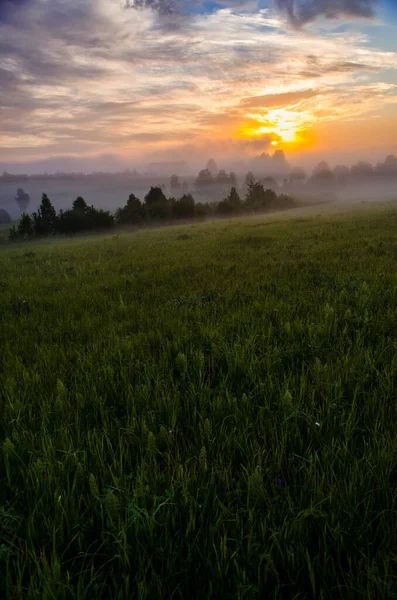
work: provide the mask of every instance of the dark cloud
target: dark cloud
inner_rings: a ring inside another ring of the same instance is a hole
[[[125,8],[135,8],[133,9],[149,8],[154,10],[162,14],[170,14],[174,12],[178,12],[179,7],[180,9],[181,2],[177,0],[125,0]]]
[[[342,17],[363,18],[373,18],[380,0],[275,0],[275,5],[288,19],[293,25],[299,27],[314,20],[319,17],[324,17],[331,19]]]
[[[14,18],[17,12],[23,10],[25,6],[29,4],[30,0],[0,0],[0,23],[10,21]]]

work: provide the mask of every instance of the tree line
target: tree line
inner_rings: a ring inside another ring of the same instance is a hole
[[[150,223],[171,222],[181,220],[202,219],[219,216],[230,216],[294,208],[297,204],[292,197],[284,194],[277,194],[273,189],[265,189],[262,183],[253,181],[248,186],[243,199],[234,186],[228,196],[218,203],[208,203],[196,202],[191,194],[184,194],[178,198],[173,197],[167,198],[161,187],[151,187],[143,202],[133,194],[130,194],[126,205],[116,210],[114,214],[108,211],[89,206],[81,196],[77,198],[70,209],[57,212],[48,196],[43,194],[39,208],[32,214],[22,213],[19,224],[10,228],[9,240],[28,239],[53,235],[73,235],[84,232],[107,230],[117,226],[129,226],[142,227]]]

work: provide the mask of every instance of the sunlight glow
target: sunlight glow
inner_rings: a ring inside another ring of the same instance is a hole
[[[313,125],[315,120],[310,111],[301,111],[278,108],[267,111],[265,114],[247,114],[246,116],[250,121],[249,125],[242,127],[240,131],[241,137],[252,138],[263,136],[269,136],[271,139],[271,145],[276,146],[280,144],[291,144],[301,142],[307,131]]]

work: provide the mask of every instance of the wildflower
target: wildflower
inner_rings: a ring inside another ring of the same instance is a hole
[[[281,486],[283,485],[283,481],[279,476],[277,480],[277,485]]]
[[[320,423],[319,422],[315,422],[315,425],[318,427],[320,427]]]

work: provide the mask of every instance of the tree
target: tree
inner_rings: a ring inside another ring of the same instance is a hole
[[[314,168],[312,178],[313,180],[318,182],[329,183],[334,180],[334,176],[329,166],[326,162],[322,161]]]
[[[272,167],[272,172],[276,174],[287,173],[290,167],[286,159],[285,154],[283,150],[276,150],[271,159]]]
[[[211,215],[213,210],[213,205],[212,205],[208,203],[209,202],[205,203],[200,202],[195,204],[195,217],[198,219],[202,220]]]
[[[24,239],[28,239],[34,236],[35,230],[33,218],[29,215],[25,213],[22,213],[20,221],[17,228],[17,236]]]
[[[354,165],[352,166],[350,171],[352,176],[358,178],[365,178],[369,177],[374,174],[373,173],[373,166],[368,162],[363,161],[359,161]]]
[[[160,187],[151,187],[149,191],[145,197],[145,209],[146,213],[150,219],[165,219],[169,214],[169,204],[165,195],[163,191]]]
[[[75,200],[72,205],[72,210],[81,215],[83,215],[87,212],[88,206],[86,202],[83,197],[79,196]]]
[[[121,224],[137,225],[140,224],[144,221],[144,211],[143,206],[141,202],[134,194],[130,194],[126,206],[119,208],[116,212],[116,221]]]
[[[215,180],[217,184],[221,185],[225,185],[229,184],[229,176],[226,172],[225,170],[221,169],[218,173]]]
[[[57,231],[62,234],[75,234],[90,228],[90,223],[88,213],[88,206],[85,200],[79,195],[73,203],[71,209],[65,211],[61,210],[57,219]]]
[[[113,227],[115,223],[114,216],[110,212],[101,209],[97,209],[93,206],[89,206],[86,211],[87,219],[88,229],[92,230],[96,229],[97,230],[109,229]]]
[[[218,174],[218,167],[214,159],[211,158],[207,163],[206,168],[214,177],[217,172]]]
[[[110,229],[114,224],[114,217],[110,212],[95,208],[94,206],[88,206],[83,198],[79,197],[73,202],[72,209],[65,211],[61,210],[57,219],[57,231],[62,234],[66,235],[79,233],[84,231]]]
[[[16,227],[14,226],[10,228],[9,233],[9,240],[12,241],[16,241],[18,238],[18,232]]]
[[[232,210],[232,212],[238,212],[240,211],[242,206],[242,202],[240,197],[235,187],[232,187],[228,197],[227,199]]]
[[[253,173],[251,172],[253,171],[250,171],[246,174],[244,183],[245,187],[247,187],[251,184],[255,182],[255,178]]]
[[[393,176],[397,176],[397,159],[395,155],[389,154],[383,163],[378,163],[376,169],[379,174],[389,176],[389,175]]]
[[[271,189],[264,189],[263,184],[259,182],[249,184],[245,199],[245,205],[249,208],[256,210],[264,210],[271,207],[275,204],[277,199],[277,195],[275,191]]]
[[[217,212],[220,214],[236,214],[240,212],[242,208],[242,202],[240,197],[235,187],[233,187],[230,192],[228,196],[217,205]]]
[[[74,210],[68,209],[70,210],[60,210],[57,221],[57,230],[59,233],[64,235],[73,234],[73,235],[80,231],[84,229],[84,222],[82,223],[80,216]]]
[[[30,203],[30,197],[22,188],[18,188],[15,200],[18,206],[21,213],[22,213],[26,212]]]
[[[175,218],[193,218],[195,215],[195,203],[193,198],[191,194],[186,194],[188,195],[183,195],[180,199],[175,201],[174,204],[172,213]]]
[[[195,181],[195,184],[197,188],[205,188],[212,185],[214,182],[213,176],[210,170],[209,169],[205,169],[200,171],[198,176]]]
[[[171,190],[174,191],[180,190],[181,186],[181,184],[178,176],[174,174],[173,174],[170,179],[169,185]]]
[[[35,233],[38,235],[48,235],[56,233],[57,223],[57,216],[56,211],[47,195],[43,194],[40,206],[37,212],[38,213],[34,213],[33,217]]]
[[[232,187],[236,187],[237,185],[237,178],[235,173],[233,172],[232,171],[229,175],[229,183]]]
[[[4,209],[0,209],[0,224],[7,224],[11,223],[11,218],[8,212]]]
[[[349,177],[350,173],[350,171],[348,167],[344,165],[338,165],[334,168],[333,172],[335,180],[339,183],[342,184],[346,183]]]
[[[397,157],[394,155],[391,154],[387,156],[384,162],[385,165],[394,169],[397,169]]]

